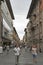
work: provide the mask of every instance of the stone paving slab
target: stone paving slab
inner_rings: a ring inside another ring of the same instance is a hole
[[[20,54],[19,65],[43,65],[43,53],[38,55],[38,60],[37,64],[33,64],[32,60],[32,56],[31,53],[27,52],[29,51],[25,52],[25,50],[23,48],[22,52],[21,56]],[[15,65],[15,56],[13,51],[11,50],[9,54],[7,56],[6,51],[4,54],[0,54],[0,65]]]
[[[27,65],[34,65],[32,64],[24,64]]]
[[[28,63],[30,64],[27,64],[23,63],[25,64],[21,63],[18,65],[34,65],[32,64]]]

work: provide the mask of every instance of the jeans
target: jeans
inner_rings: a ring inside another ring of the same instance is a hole
[[[19,59],[19,55],[16,55],[15,58],[15,65],[18,65]]]

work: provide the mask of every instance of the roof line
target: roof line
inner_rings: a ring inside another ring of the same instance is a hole
[[[10,13],[12,19],[15,19],[13,13],[11,5],[10,0],[5,0]]]
[[[32,0],[29,11],[28,10],[27,18],[26,16],[27,20],[31,15],[31,14],[36,6],[36,4],[37,4],[39,0]]]

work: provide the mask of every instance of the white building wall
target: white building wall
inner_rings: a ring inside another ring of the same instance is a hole
[[[12,24],[13,22],[11,17],[7,6],[5,0],[3,3],[2,1],[1,7],[2,11],[2,15],[5,20],[6,24],[7,23],[11,30],[14,30],[12,28]]]
[[[2,15],[3,19],[3,34],[1,35],[5,34],[3,35],[6,36],[5,33],[5,29],[7,29],[6,33],[8,30],[7,36],[9,36],[5,38],[13,39],[13,37],[11,36],[13,33],[13,22],[9,11],[5,0],[3,1],[5,2],[1,2]]]

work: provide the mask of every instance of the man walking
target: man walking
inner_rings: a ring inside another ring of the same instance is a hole
[[[20,48],[18,44],[17,44],[14,49],[15,55],[15,65],[18,65],[19,59],[20,52]]]

